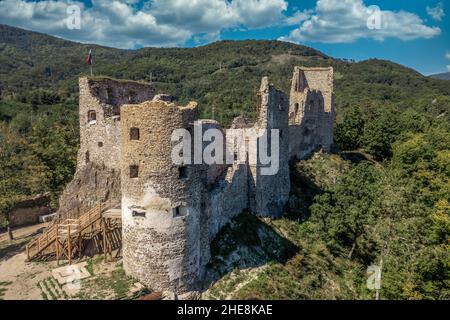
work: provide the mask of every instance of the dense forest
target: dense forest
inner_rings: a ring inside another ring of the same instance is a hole
[[[50,192],[55,208],[60,191],[73,175],[78,147],[77,78],[89,73],[83,61],[89,48],[93,49],[95,75],[154,82],[159,92],[173,94],[181,104],[194,99],[200,103],[203,117],[213,118],[228,126],[235,116],[253,117],[256,100],[255,94],[261,77],[267,75],[277,87],[288,93],[294,65],[333,66],[335,70],[335,105],[337,114],[335,128],[335,154],[317,157],[297,163],[292,169],[292,192],[287,217],[270,223],[298,247],[296,254],[286,263],[274,262],[256,279],[236,293],[237,298],[338,299],[361,299],[374,297],[365,287],[366,268],[373,263],[384,265],[381,298],[402,299],[450,299],[449,241],[450,223],[450,82],[425,77],[415,71],[391,62],[375,59],[359,62],[333,59],[311,48],[277,41],[224,41],[197,48],[148,48],[132,51],[79,44],[24,30],[0,25],[0,210],[3,224],[7,224],[7,213],[16,201],[37,193]]]

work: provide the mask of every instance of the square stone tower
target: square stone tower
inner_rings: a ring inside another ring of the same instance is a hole
[[[303,159],[315,151],[322,149],[329,152],[333,142],[334,104],[333,81],[333,68],[315,68],[295,67],[293,75],[290,96],[289,108],[290,158]]]

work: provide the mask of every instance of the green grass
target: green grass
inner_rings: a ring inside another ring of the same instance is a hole
[[[45,300],[49,300],[47,295],[46,294],[46,293],[41,290],[41,295],[44,301]]]
[[[118,264],[116,269],[110,273],[102,274],[98,274],[93,278],[84,280],[82,283],[82,288],[77,297],[82,300],[92,300],[115,299],[128,299],[127,295],[136,280],[126,275],[124,270],[122,264]]]
[[[3,300],[4,295],[7,290],[7,286],[11,285],[13,283],[9,281],[1,281],[0,284],[0,300]]]
[[[48,282],[52,282],[48,280],[51,278],[49,278],[43,281],[42,282],[45,288],[50,295],[51,300],[57,300],[58,298],[53,292],[53,290],[51,290],[49,285]]]
[[[102,255],[99,255],[98,257],[92,258],[87,261],[86,269],[88,270],[91,275],[95,275],[95,266],[100,264],[103,262],[104,258]]]

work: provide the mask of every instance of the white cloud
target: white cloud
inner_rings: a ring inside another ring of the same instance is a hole
[[[450,52],[447,52],[445,56],[446,59],[450,59]]]
[[[403,40],[411,40],[419,38],[433,38],[441,33],[440,28],[427,26],[420,17],[412,13],[404,11],[395,12],[391,11],[381,10],[377,12],[373,10],[373,7],[367,7],[362,0],[318,0],[313,14],[287,36],[279,39],[281,40],[299,42],[309,41],[314,42],[337,43],[348,43],[364,38],[382,41],[388,38],[397,38]],[[376,28],[368,28],[368,20],[374,14],[378,14],[380,25]]]
[[[124,48],[131,48],[139,46],[168,46],[181,45],[190,39],[201,42],[219,39],[221,30],[229,28],[264,28],[280,23],[285,19],[284,13],[287,8],[287,1],[283,0],[158,0],[147,1],[143,6],[137,6],[138,0],[92,0],[92,7],[86,7],[80,2],[72,0],[57,1],[49,0],[34,2],[23,0],[5,0],[0,2],[0,19],[1,23],[7,24],[46,33],[77,41],[90,42]],[[81,30],[69,30],[66,25],[67,14],[65,9],[72,4],[76,4],[82,9]]]
[[[440,2],[435,6],[437,7],[431,7],[427,6],[426,8],[427,14],[437,21],[441,21],[444,16],[445,16],[444,7],[443,3],[441,2]]]
[[[281,21],[284,17],[283,13],[287,8],[288,3],[284,0],[234,0],[230,1],[218,0],[155,0],[147,3],[146,8],[151,11],[160,22],[189,28],[194,32],[216,32],[219,30],[232,27],[244,26],[250,28],[257,28],[268,27]]]
[[[450,72],[450,65],[448,65],[446,66],[448,71]]]
[[[287,9],[288,3],[283,0],[236,0],[231,3],[232,10],[237,14],[238,18],[237,22],[250,28],[260,28],[270,26],[279,22],[284,18],[283,12]]]
[[[5,0],[0,2],[0,19],[2,23],[46,33],[81,42],[92,42],[100,44],[125,48],[131,48],[136,46],[157,45],[162,46],[179,44],[190,38],[192,34],[187,30],[164,24],[158,24],[154,16],[150,13],[134,10],[132,6],[122,1],[92,0],[92,8],[85,8],[81,2],[73,1],[51,1],[29,2],[22,0]],[[71,30],[67,28],[67,6],[76,4],[81,8],[81,29]]]
[[[311,10],[305,10],[303,11],[297,11],[290,17],[286,17],[285,21],[287,25],[297,25],[310,18],[311,15],[313,11]]]

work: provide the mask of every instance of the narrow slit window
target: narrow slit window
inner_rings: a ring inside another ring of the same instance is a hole
[[[129,170],[130,178],[138,178],[139,172],[139,166],[133,165],[129,167]]]
[[[139,140],[140,138],[140,133],[139,128],[134,127],[130,129],[130,140]]]
[[[137,101],[136,96],[137,96],[136,92],[132,91],[131,90],[128,94],[128,102],[131,103],[135,103]]]

